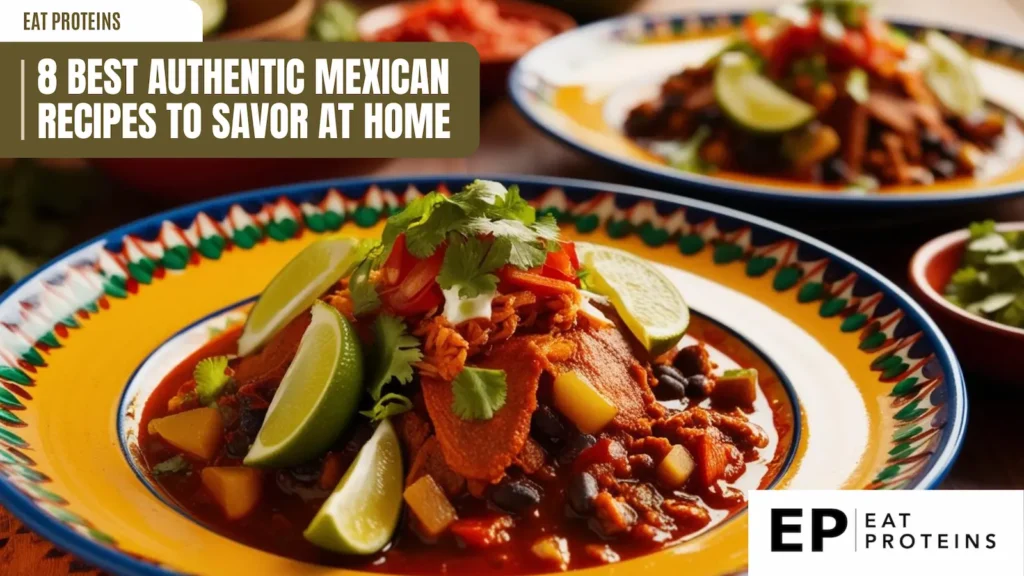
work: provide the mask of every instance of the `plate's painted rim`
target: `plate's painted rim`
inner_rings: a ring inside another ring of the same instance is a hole
[[[516,62],[508,76],[508,92],[515,107],[532,125],[549,137],[577,151],[629,171],[671,186],[691,186],[704,192],[713,192],[757,201],[774,200],[805,204],[826,204],[839,207],[883,208],[904,207],[912,205],[943,206],[991,201],[1024,195],[1024,181],[983,188],[971,191],[851,194],[842,192],[790,191],[783,187],[746,183],[680,171],[656,170],[647,163],[615,154],[590,144],[547,122],[533,112],[534,105],[529,100],[531,91],[523,80],[526,74],[523,63],[540,51],[554,49],[549,44],[570,41],[573,36],[604,28],[612,32],[626,30],[628,22],[639,22],[645,27],[675,20],[685,21],[695,19],[701,23],[728,19],[732,22],[745,17],[752,12],[689,12],[683,13],[626,15],[594,22],[560,34],[534,47]],[[902,29],[917,30],[932,29],[1009,48],[1024,55],[1024,44],[1008,36],[987,33],[964,27],[952,27],[924,19],[885,18],[886,22]]]
[[[967,423],[967,397],[964,376],[951,347],[934,322],[914,300],[895,284],[863,263],[849,255],[794,229],[740,211],[706,202],[641,188],[576,179],[528,176],[516,174],[461,174],[418,175],[407,177],[364,177],[348,179],[333,179],[280,186],[226,196],[180,207],[129,223],[67,251],[34,272],[0,295],[0,306],[65,258],[100,242],[119,242],[125,235],[154,228],[166,220],[178,222],[208,210],[225,208],[231,205],[271,201],[281,197],[298,198],[334,187],[344,189],[402,185],[433,187],[440,182],[469,181],[476,178],[515,182],[523,184],[610,193],[693,208],[771,231],[817,249],[833,258],[861,276],[869,279],[914,321],[919,330],[933,342],[935,355],[949,381],[952,393],[947,400],[952,422],[946,426],[935,454],[912,488],[917,489],[933,489],[945,478],[961,449]],[[180,574],[91,540],[45,512],[20,491],[5,476],[0,476],[0,503],[32,530],[62,549],[99,568],[121,574],[137,574],[159,576],[176,576]]]

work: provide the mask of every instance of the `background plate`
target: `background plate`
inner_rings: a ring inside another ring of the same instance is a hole
[[[881,207],[934,206],[1005,198],[1024,194],[1024,163],[992,179],[942,184],[903,191],[862,194],[823,190],[812,185],[775,179],[733,179],[682,172],[666,166],[623,135],[620,127],[630,107],[656,94],[663,79],[686,67],[700,65],[724,46],[729,36],[744,20],[748,13],[706,13],[678,15],[632,15],[591,24],[562,34],[533,49],[518,62],[509,78],[509,91],[516,106],[535,125],[550,136],[582,152],[667,185],[730,197],[841,206]],[[915,38],[929,29],[941,29],[976,56],[976,70],[987,99],[1024,119],[1024,102],[1017,96],[1024,92],[1024,46],[1012,40],[902,20],[890,23]]]

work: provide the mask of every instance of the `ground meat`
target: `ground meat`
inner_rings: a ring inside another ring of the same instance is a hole
[[[685,347],[678,352],[672,362],[673,366],[681,372],[684,377],[688,377],[700,374],[710,378],[715,365],[711,360],[705,347],[702,342],[701,344]]]
[[[602,492],[594,500],[595,515],[593,525],[602,535],[611,536],[625,532],[632,528],[637,522],[638,518],[636,511],[626,503],[616,499],[609,492]]]
[[[768,438],[764,431],[758,426],[749,422],[745,417],[729,415],[711,411],[700,407],[692,407],[656,423],[655,428],[655,434],[669,438],[686,436],[682,429],[704,429],[714,427],[724,433],[736,444],[764,449],[768,444]]]
[[[678,525],[687,527],[692,530],[698,529],[706,525],[710,522],[710,515],[705,508],[696,502],[680,499],[666,499],[662,505],[662,510],[675,521]]]

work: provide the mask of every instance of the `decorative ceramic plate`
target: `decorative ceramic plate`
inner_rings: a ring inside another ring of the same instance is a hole
[[[862,206],[931,205],[979,201],[1024,193],[1024,163],[1016,153],[988,177],[958,178],[931,185],[883,188],[877,192],[850,192],[810,183],[722,172],[710,176],[677,170],[626,136],[623,127],[630,109],[656,96],[666,78],[686,68],[699,66],[724,48],[747,16],[743,13],[677,15],[635,15],[598,22],[557,36],[532,50],[518,62],[510,77],[510,95],[523,114],[548,135],[591,156],[674,186],[693,186],[718,194],[765,199]],[[1024,116],[1024,103],[1016,96],[1024,90],[1024,47],[1011,40],[999,40],[971,33],[943,30],[975,56],[974,68],[986,100],[1020,118]],[[896,28],[917,39],[933,27],[908,22],[889,22]]]
[[[251,300],[289,259],[324,233],[378,236],[386,216],[422,192],[443,185],[456,190],[472,179],[455,176],[381,180],[353,180],[305,184],[228,197],[171,211],[121,228],[67,253],[3,296],[0,311],[0,503],[44,537],[85,560],[111,572],[136,574],[233,573],[241,565],[251,574],[319,574],[324,568],[249,548],[212,531],[182,514],[140,467],[136,442],[142,404],[169,370],[224,329],[243,320]],[[772,388],[779,434],[774,437],[776,466],[753,465],[756,485],[780,488],[920,489],[934,487],[950,468],[961,442],[966,422],[966,398],[961,371],[947,343],[931,321],[899,288],[862,264],[806,236],[763,220],[713,205],[634,188],[578,181],[512,176],[490,178],[520,185],[524,194],[539,210],[556,215],[566,238],[614,245],[657,263],[681,289],[696,314],[690,334],[706,341],[720,363],[732,360],[760,368],[762,389]],[[745,567],[747,520],[742,512],[674,547],[613,565],[617,574],[670,573],[723,574]],[[607,573],[610,568],[593,568],[583,573]]]

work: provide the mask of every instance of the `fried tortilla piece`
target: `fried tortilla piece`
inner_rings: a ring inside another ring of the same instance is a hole
[[[435,437],[431,436],[422,445],[415,457],[410,467],[406,482],[407,487],[424,475],[430,475],[444,491],[449,498],[453,498],[459,495],[465,490],[466,484],[465,478],[452,470],[447,464],[438,442]]]
[[[468,479],[492,480],[500,477],[523,448],[528,437],[532,415],[537,406],[537,389],[546,359],[531,337],[514,337],[495,346],[478,367],[505,371],[507,387],[505,403],[490,420],[462,420],[452,411],[453,397],[451,382],[428,378],[423,379],[422,388],[426,405],[445,459],[452,470]]]
[[[266,385],[275,385],[280,382],[292,361],[296,353],[303,335],[311,322],[311,316],[310,312],[305,312],[290,322],[273,337],[261,351],[241,359],[235,371],[235,378],[241,386],[262,387]]]
[[[575,371],[584,377],[619,409],[611,424],[611,428],[623,430],[636,434],[648,434],[652,425],[646,407],[656,402],[647,380],[647,371],[637,360],[629,342],[620,328],[599,330],[579,329],[566,333],[562,336],[575,344],[574,354],[565,361],[555,363],[556,370],[560,373]]]

